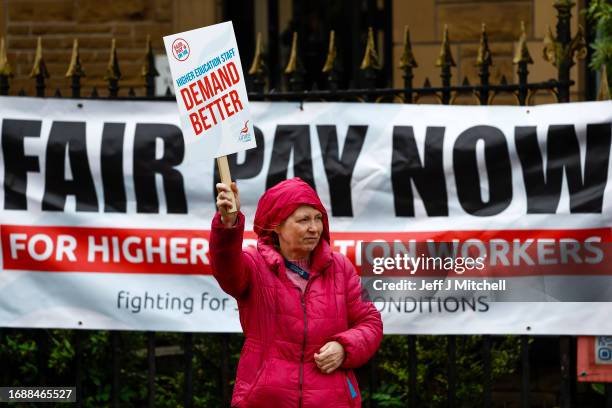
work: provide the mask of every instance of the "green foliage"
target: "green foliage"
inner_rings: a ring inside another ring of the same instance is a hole
[[[448,359],[446,336],[419,336],[417,344],[417,394],[421,402],[432,408],[446,406],[446,399],[448,383],[447,375]],[[409,369],[409,353],[408,336],[386,336],[380,349],[377,358],[383,373],[381,388],[370,397],[381,407],[389,407],[404,406],[409,393],[410,374]],[[482,358],[482,338],[478,336],[463,336],[456,339],[456,382],[457,400],[468,406],[482,405],[484,366]],[[491,361],[492,381],[513,372],[517,363],[520,350],[519,337],[506,336],[493,338],[491,348]]]
[[[605,394],[605,385],[602,383],[591,383],[591,389],[597,393],[598,394],[604,396]]]
[[[586,11],[586,14],[589,21],[593,25],[593,29],[596,34],[596,39],[591,46],[594,51],[590,67],[599,71],[604,64],[607,68],[608,78],[609,83],[612,87],[612,2],[609,0],[593,0]]]
[[[81,342],[83,369],[83,407],[109,406],[111,399],[112,367],[111,334],[105,331],[35,330],[4,330],[0,338],[0,361],[10,366],[12,378],[3,378],[0,369],[0,382],[7,385],[38,385],[38,364],[41,338],[45,343],[44,351],[49,385],[75,384],[75,366],[77,333]],[[227,378],[233,380],[243,340],[242,335],[193,334],[193,395],[195,407],[224,406],[222,399],[221,375],[223,359],[227,359]],[[376,358],[381,382],[370,396],[365,386],[361,389],[363,400],[371,399],[381,408],[401,407],[407,405],[409,380],[408,336],[386,336]],[[155,406],[165,408],[182,406],[184,401],[185,380],[184,335],[180,333],[157,333],[154,340],[157,348],[155,387]],[[145,406],[148,398],[147,379],[147,334],[142,332],[119,332],[119,356],[120,378],[119,400],[122,407],[134,407]],[[421,402],[432,408],[445,406],[447,384],[447,345],[445,336],[418,336],[417,394]],[[457,361],[457,398],[459,402],[479,405],[482,392],[483,365],[481,355],[482,345],[480,336],[457,337],[456,349]],[[491,360],[493,380],[514,371],[519,351],[519,337],[497,337],[492,339]],[[227,398],[231,397],[231,384],[226,388]]]
[[[35,357],[37,346],[34,340],[28,337],[23,333],[18,332],[13,334],[7,334],[0,344],[0,360],[4,364],[13,364],[16,368],[22,378],[27,379],[33,379],[38,373]],[[11,379],[6,379],[10,381],[7,385],[20,385]]]
[[[70,362],[74,359],[75,351],[71,343],[71,332],[67,331],[53,330],[51,334],[52,347],[50,352],[49,361],[49,368],[55,368],[60,373],[65,373],[72,368]]]

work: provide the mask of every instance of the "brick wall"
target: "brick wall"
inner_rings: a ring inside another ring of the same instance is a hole
[[[512,63],[515,47],[521,32],[521,21],[525,22],[529,48],[534,64],[529,66],[530,82],[546,80],[557,77],[556,67],[542,59],[543,41],[548,24],[555,30],[556,20],[556,11],[551,0],[393,0],[394,80],[395,86],[401,87],[403,83],[402,73],[397,66],[402,50],[404,25],[409,25],[414,54],[419,66],[415,71],[414,86],[422,86],[426,76],[434,86],[441,84],[440,69],[435,66],[435,61],[439,53],[444,24],[448,24],[452,53],[457,65],[453,70],[453,84],[460,84],[465,77],[473,84],[479,83],[478,72],[475,63],[482,23],[486,24],[493,63],[490,80],[491,83],[498,83],[504,74],[510,83],[517,81],[516,68]],[[572,89],[572,100],[582,99],[584,82],[579,74],[583,69],[584,62],[579,62],[572,70],[572,77],[577,83]],[[555,102],[554,97],[546,92],[537,94],[533,102],[540,103]],[[572,33],[576,32],[578,24],[580,6],[572,11]],[[516,103],[512,97],[501,95],[496,102],[503,103]],[[474,97],[462,97],[457,101],[461,103],[477,103]]]
[[[0,32],[6,35],[9,59],[15,75],[12,79],[10,93],[15,94],[23,89],[30,95],[34,93],[34,80],[29,77],[34,60],[37,37],[42,36],[43,54],[50,76],[46,93],[51,96],[58,87],[64,96],[69,94],[69,79],[64,76],[69,65],[73,39],[79,38],[81,61],[87,76],[82,80],[83,94],[89,94],[95,85],[102,96],[107,94],[107,83],[103,80],[109,59],[112,38],[116,39],[118,60],[122,75],[120,95],[126,95],[129,87],[133,87],[138,95],[144,94],[144,79],[139,75],[144,59],[147,35],[151,36],[154,53],[164,54],[162,36],[175,32],[217,22],[214,0],[103,0],[2,0],[0,19]]]
[[[29,94],[34,93],[34,81],[28,77],[32,68],[37,36],[42,36],[44,58],[51,76],[47,92],[50,96],[59,87],[64,95],[69,93],[69,79],[65,77],[70,57],[73,38],[79,38],[82,63],[87,75],[83,80],[83,94],[89,94],[95,85],[101,95],[107,94],[107,84],[103,79],[109,57],[111,39],[116,37],[122,77],[120,95],[125,95],[130,87],[134,87],[137,94],[143,94],[143,79],[140,75],[147,35],[151,35],[155,53],[164,54],[161,36],[168,34],[220,22],[222,0],[0,0],[0,35],[6,35],[10,62],[15,73],[11,83],[11,95],[23,89]],[[525,21],[528,38],[528,47],[536,64],[530,66],[530,81],[538,81],[556,78],[556,69],[541,57],[547,24],[554,28],[556,11],[552,5],[554,0],[393,0],[394,80],[396,86],[402,86],[402,74],[397,66],[402,49],[404,25],[410,26],[414,54],[419,65],[415,72],[415,86],[421,86],[427,76],[433,85],[440,85],[439,68],[435,67],[444,24],[448,24],[453,55],[457,64],[453,71],[453,83],[460,83],[466,76],[471,83],[478,82],[477,69],[474,65],[482,21],[486,23],[493,60],[491,83],[497,83],[503,74],[511,81],[516,81],[516,67],[511,62],[520,32],[520,22]],[[581,99],[583,92],[582,65],[572,68],[572,77],[578,84],[572,88],[572,100]],[[534,102],[541,103],[555,101],[551,95],[538,94]],[[571,31],[576,32],[579,11],[574,8]],[[460,97],[457,103],[476,103],[475,97]],[[514,103],[513,98],[501,95],[496,101],[503,103]],[[246,67],[252,61],[244,61]],[[290,0],[279,0],[284,4]]]

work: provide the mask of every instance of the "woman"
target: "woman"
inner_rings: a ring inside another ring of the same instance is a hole
[[[239,212],[230,214],[229,186],[219,183],[217,201],[218,212],[213,219],[210,240],[211,261],[215,277],[224,291],[237,299],[241,325],[246,338],[240,358],[231,406],[288,408],[361,407],[361,400],[356,379],[352,369],[363,365],[376,351],[382,338],[382,322],[379,313],[371,303],[362,300],[360,280],[349,260],[343,255],[331,251],[327,213],[315,191],[298,177],[280,183],[267,191],[259,200],[254,221],[254,230],[258,237],[257,248],[242,249],[244,215]],[[237,184],[231,183],[238,209],[240,205]]]

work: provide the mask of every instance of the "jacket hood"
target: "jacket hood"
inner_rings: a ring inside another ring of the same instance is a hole
[[[309,205],[320,211],[323,216],[323,225],[322,238],[329,244],[330,240],[329,231],[329,225],[327,213],[317,194],[312,187],[298,177],[280,182],[266,191],[260,198],[258,203],[254,221],[254,230],[260,242],[270,245],[274,245],[274,228],[279,225],[285,220],[299,207],[303,205]]]

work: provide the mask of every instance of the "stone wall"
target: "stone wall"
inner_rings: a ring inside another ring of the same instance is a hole
[[[478,72],[475,63],[482,23],[486,24],[493,64],[490,83],[499,83],[503,74],[511,82],[517,82],[516,66],[511,63],[521,31],[521,21],[525,23],[528,40],[527,45],[535,64],[529,66],[529,82],[542,81],[557,77],[556,67],[542,58],[543,41],[548,25],[552,27],[554,33],[556,22],[556,11],[551,0],[393,0],[393,27],[394,61],[398,61],[402,51],[404,25],[409,25],[414,54],[419,66],[414,72],[415,76],[414,81],[415,86],[422,86],[427,77],[434,86],[441,84],[440,69],[434,66],[436,59],[439,54],[444,25],[448,24],[452,53],[457,65],[452,71],[454,84],[459,84],[466,78],[473,84],[479,83]],[[572,70],[572,79],[578,83],[572,87],[572,100],[578,100],[583,98],[584,79],[579,74],[585,68],[581,60]],[[534,99],[535,103],[555,102],[554,96],[547,92],[541,92]],[[582,1],[573,9],[572,34],[576,33]],[[394,67],[394,86],[403,87],[402,73],[395,62]],[[513,98],[501,95],[497,102],[514,103]],[[462,97],[460,103],[477,103],[473,97]]]
[[[140,74],[144,59],[147,35],[150,35],[155,53],[164,53],[162,36],[216,22],[218,9],[214,0],[64,0],[0,0],[0,33],[7,38],[8,58],[15,76],[11,81],[10,93],[15,94],[22,89],[29,95],[34,94],[34,81],[29,77],[34,60],[37,37],[42,36],[43,54],[50,75],[46,94],[51,95],[59,88],[63,95],[69,94],[69,79],[65,77],[69,62],[74,38],[79,39],[81,61],[87,76],[82,80],[83,94],[89,94],[94,86],[98,87],[100,95],[107,95],[107,84],[103,79],[108,65],[112,38],[116,39],[118,60],[122,75],[120,95],[126,95],[130,86],[134,88],[137,94],[142,95],[144,80]]]

